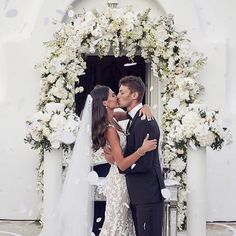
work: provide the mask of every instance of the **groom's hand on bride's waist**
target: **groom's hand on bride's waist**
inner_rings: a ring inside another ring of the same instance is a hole
[[[115,163],[114,158],[113,158],[110,146],[109,146],[107,143],[103,149],[103,152],[106,160],[108,163],[113,164]]]

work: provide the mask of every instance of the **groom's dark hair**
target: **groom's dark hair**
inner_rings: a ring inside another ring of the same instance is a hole
[[[141,78],[136,76],[130,75],[131,76],[126,76],[120,79],[119,84],[119,86],[124,85],[122,86],[126,86],[130,89],[131,93],[136,92],[138,93],[138,97],[137,100],[139,103],[142,102],[144,96],[145,90],[145,85]]]

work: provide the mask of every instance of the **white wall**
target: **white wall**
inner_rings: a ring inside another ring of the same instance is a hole
[[[54,27],[50,23],[53,18],[62,20],[66,7],[72,2],[68,0],[54,0],[48,1],[44,0],[32,1],[23,0],[19,1],[15,0],[7,1],[0,1],[0,108],[1,112],[0,123],[0,218],[23,219],[36,219],[38,214],[37,205],[36,176],[37,154],[23,143],[25,129],[24,122],[35,110],[35,106],[38,100],[39,82],[40,75],[34,68],[34,64],[41,61],[46,50],[41,43],[51,38]],[[234,29],[236,2],[232,0],[221,1],[217,0],[162,0],[158,1],[150,0],[137,1],[133,0],[119,0],[119,6],[134,5],[134,9],[138,11],[151,7],[153,16],[157,17],[165,12],[174,14],[176,26],[180,30],[188,30],[188,34],[196,48],[202,50],[209,58],[207,67],[202,74],[201,79],[206,87],[206,93],[203,98],[214,108],[221,108],[226,118],[231,119],[231,126],[234,136],[236,136],[236,108],[234,104],[236,97],[234,90],[236,83],[234,76],[236,72],[236,48],[235,43],[236,33]],[[208,220],[236,220],[236,204],[235,200],[236,194],[235,182],[236,178],[234,172],[236,165],[236,143],[217,153],[208,151],[208,176],[207,180],[208,188]],[[73,5],[79,11],[83,8],[87,10],[94,8],[100,9],[104,7],[106,1],[78,0]],[[16,9],[18,14],[12,18],[6,17],[7,12],[12,9]]]
[[[43,43],[51,38],[55,27],[50,24],[53,18],[59,20],[64,16],[58,11],[65,8],[71,2],[67,1],[58,2],[55,6],[53,1],[30,1],[25,0],[20,2],[16,1],[0,1],[0,7],[1,11],[0,18],[0,106],[1,113],[0,120],[0,197],[0,219],[36,219],[38,216],[38,194],[36,188],[36,170],[38,159],[37,153],[30,149],[30,145],[25,145],[23,140],[25,135],[25,120],[34,113],[36,109],[36,105],[38,101],[40,74],[34,69],[34,65],[42,60],[45,50]],[[17,9],[17,15],[12,18],[6,17],[7,12],[12,9]]]

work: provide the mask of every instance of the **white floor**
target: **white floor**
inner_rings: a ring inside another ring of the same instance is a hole
[[[6,221],[2,220],[1,222],[0,220],[0,236],[37,236],[40,231],[41,227],[37,222],[31,221]],[[236,236],[236,222],[232,223],[208,223],[207,226],[207,236]],[[179,231],[178,236],[187,236],[185,232],[180,232]]]

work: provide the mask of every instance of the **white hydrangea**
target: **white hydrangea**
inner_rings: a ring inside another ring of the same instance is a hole
[[[62,115],[57,114],[53,115],[50,122],[49,123],[50,127],[53,129],[63,129],[63,125],[64,126],[66,122],[66,118]]]
[[[171,164],[172,168],[177,172],[180,173],[185,169],[186,165],[186,164],[181,158],[177,158],[173,160],[172,159]]]

